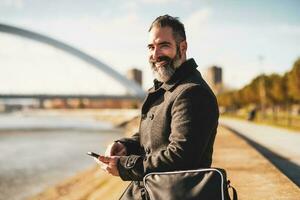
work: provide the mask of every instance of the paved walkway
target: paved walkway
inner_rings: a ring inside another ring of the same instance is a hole
[[[278,128],[273,127],[265,125],[258,125],[254,123],[243,120],[232,119],[228,118],[222,118],[219,122],[234,131],[246,140],[255,148],[273,163],[277,167],[285,174],[295,183],[300,187],[300,132],[292,131],[286,129]]]
[[[221,126],[220,125],[215,143],[215,147],[213,159],[213,166],[225,168],[227,170],[228,176],[233,186],[237,189],[238,193],[239,199],[244,200],[254,200],[258,199],[265,200],[293,200],[300,199],[300,191],[298,187],[283,174],[271,163],[255,149],[250,145],[248,141],[243,139],[233,132]]]

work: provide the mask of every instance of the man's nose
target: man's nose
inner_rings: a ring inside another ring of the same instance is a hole
[[[155,48],[152,52],[152,57],[155,61],[156,60],[160,57],[161,57],[162,53],[161,55],[161,52],[159,48]]]

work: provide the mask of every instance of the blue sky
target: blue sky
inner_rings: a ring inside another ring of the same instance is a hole
[[[217,65],[223,67],[225,84],[237,88],[241,87],[261,72],[270,73],[283,73],[291,69],[293,63],[300,55],[300,1],[260,0],[246,1],[222,0],[188,0],[184,1],[178,0],[113,0],[109,1],[93,0],[0,0],[0,22],[19,26],[43,33],[71,44],[95,56],[104,62],[112,66],[121,73],[125,74],[126,70],[134,66],[144,71],[144,88],[151,87],[152,74],[147,61],[147,30],[151,22],[159,15],[168,14],[179,17],[186,27],[188,46],[188,57],[194,57],[199,66],[201,72],[211,65]],[[8,52],[6,46],[10,47],[15,40],[2,34],[0,38],[0,54],[2,62]],[[35,69],[28,66],[16,69],[31,74],[37,73]],[[79,70],[87,80],[91,80],[90,75],[93,71],[87,67],[86,70]],[[50,75],[53,71],[58,71],[57,64],[49,62],[48,70]],[[31,50],[33,54],[39,55],[38,46],[36,51]],[[0,66],[2,74],[8,70]],[[263,61],[259,63],[259,56],[264,57]],[[59,70],[64,71],[64,66],[60,66]],[[81,90],[89,90],[88,86]],[[73,70],[65,67],[68,72]],[[48,77],[50,84],[52,77]],[[13,54],[18,54],[16,49]],[[14,65],[19,65],[14,61]],[[72,81],[70,76],[70,86]]]

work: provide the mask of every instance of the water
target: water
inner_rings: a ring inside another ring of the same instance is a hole
[[[1,115],[0,121],[0,200],[19,200],[39,192],[48,187],[93,165],[95,161],[85,154],[88,151],[93,151],[103,153],[105,148],[109,143],[117,138],[121,137],[121,130],[113,129],[112,125],[98,122],[93,119],[52,116],[27,117],[15,115]]]

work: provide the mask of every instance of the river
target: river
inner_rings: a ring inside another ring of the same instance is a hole
[[[104,122],[100,122],[91,117],[87,118],[74,117],[68,116],[30,116],[19,114],[0,114],[0,200],[20,200],[37,193],[50,186],[60,182],[65,178],[69,177],[93,165],[94,163],[93,159],[86,155],[86,151],[93,151],[103,153],[105,148],[109,143],[122,135],[122,130],[113,128],[113,126]]]

